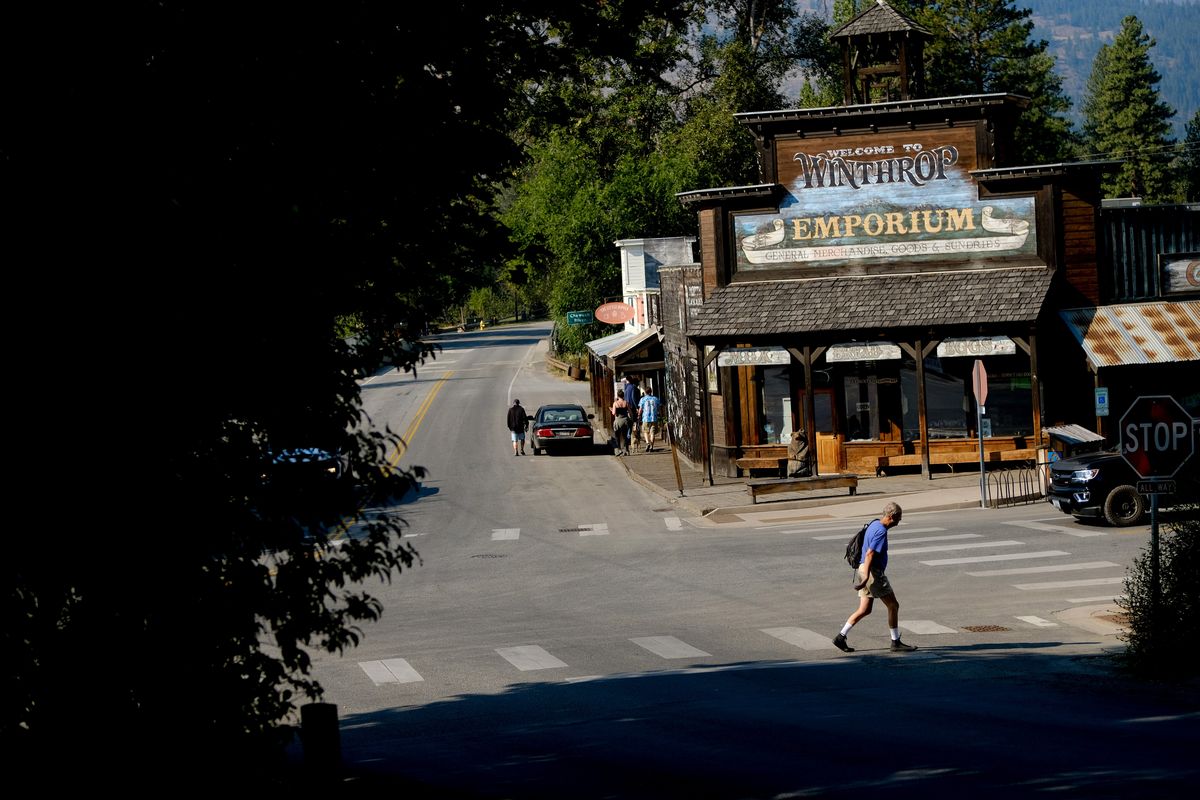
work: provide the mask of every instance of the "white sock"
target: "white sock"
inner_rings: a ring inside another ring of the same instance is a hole
[[[899,641],[901,637],[899,628],[890,628],[891,639],[894,641]]]
[[[841,630],[841,636],[845,636],[848,634],[852,627],[851,623],[846,623]]]

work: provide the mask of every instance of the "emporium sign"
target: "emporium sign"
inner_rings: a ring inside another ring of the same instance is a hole
[[[753,270],[836,265],[867,260],[892,261],[968,261],[990,256],[1029,255],[1036,253],[1035,204],[1033,197],[979,199],[978,186],[969,173],[976,167],[974,128],[930,132],[777,141],[779,182],[787,191],[777,212],[735,215],[734,231],[738,244],[738,270]]]

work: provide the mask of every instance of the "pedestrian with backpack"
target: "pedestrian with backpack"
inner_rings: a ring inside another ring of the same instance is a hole
[[[844,652],[854,652],[847,642],[847,636],[854,625],[872,612],[874,600],[879,599],[886,606],[891,637],[891,650],[897,652],[911,652],[919,648],[901,642],[898,620],[899,603],[885,573],[888,559],[888,530],[901,522],[902,510],[894,501],[885,505],[882,516],[868,524],[855,538],[862,535],[861,552],[854,574],[852,586],[859,594],[859,608],[849,617],[839,633],[833,639],[834,645]],[[856,542],[853,538],[847,551],[852,550]]]

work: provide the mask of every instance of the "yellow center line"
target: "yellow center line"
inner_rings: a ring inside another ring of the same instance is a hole
[[[390,468],[396,468],[400,460],[408,448],[408,444],[416,434],[425,416],[431,407],[436,397],[447,381],[455,372],[449,370],[437,381],[421,405],[405,433],[387,460]],[[330,541],[337,541],[346,535],[350,527],[357,522],[366,507],[361,505],[352,516],[342,520],[336,532],[330,536]]]

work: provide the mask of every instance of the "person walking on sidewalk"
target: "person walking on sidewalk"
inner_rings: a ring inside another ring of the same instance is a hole
[[[631,446],[635,451],[640,437],[640,431],[639,406],[641,395],[636,379],[626,375],[623,377],[622,392],[625,402],[629,410],[630,424],[628,439]],[[630,446],[626,446],[626,455],[629,454]]]
[[[630,439],[630,407],[626,402],[623,395],[617,395],[612,405],[611,412],[613,417],[614,455],[629,455]]]
[[[855,571],[853,587],[858,593],[860,599],[858,609],[849,617],[839,633],[833,639],[834,645],[844,652],[854,652],[847,642],[847,636],[854,625],[871,613],[876,598],[882,601],[887,610],[892,652],[912,652],[918,647],[902,643],[898,623],[899,603],[885,573],[888,559],[888,530],[901,522],[902,510],[894,501],[885,505],[881,518],[871,522],[865,532],[860,563]]]
[[[524,455],[526,432],[529,418],[525,410],[521,405],[519,399],[514,399],[513,404],[507,412],[506,423],[510,432],[514,456]]]
[[[653,448],[659,419],[660,401],[654,394],[653,387],[648,386],[639,402],[639,417],[642,433],[645,443],[645,452],[651,452]]]

